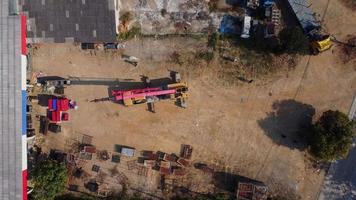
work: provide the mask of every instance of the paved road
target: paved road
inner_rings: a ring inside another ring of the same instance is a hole
[[[318,200],[356,200],[356,147],[354,147],[346,159],[338,161],[332,164],[331,165],[328,173],[325,178],[323,187]],[[356,115],[356,95],[353,100],[353,103],[350,109],[349,118],[355,120]],[[356,144],[356,137],[353,143]]]

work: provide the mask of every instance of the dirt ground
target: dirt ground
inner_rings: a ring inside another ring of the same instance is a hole
[[[140,65],[135,67],[123,61],[118,53],[98,51],[94,52],[83,51],[77,46],[70,44],[41,44],[33,57],[34,72],[43,71],[46,75],[131,79],[139,80],[141,75],[157,78],[167,77],[170,70],[180,71],[183,75],[183,79],[188,82],[190,91],[187,110],[177,107],[170,101],[156,103],[156,114],[147,111],[146,105],[127,107],[111,102],[92,103],[88,101],[97,98],[108,97],[108,86],[83,85],[70,86],[64,90],[67,97],[78,102],[79,108],[70,112],[70,121],[62,123],[62,134],[50,134],[45,138],[43,146],[48,148],[65,149],[68,139],[79,139],[84,134],[92,136],[94,145],[99,149],[113,152],[115,143],[135,147],[138,151],[142,150],[163,151],[169,153],[179,153],[181,144],[189,144],[194,147],[192,162],[204,162],[222,174],[236,174],[264,181],[273,191],[287,196],[295,194],[300,195],[303,200],[316,199],[324,176],[324,171],[318,172],[312,168],[297,134],[299,126],[309,120],[304,116],[317,116],[327,109],[337,109],[347,113],[356,89],[356,71],[351,62],[345,64],[339,60],[337,44],[330,50],[318,56],[302,58],[295,69],[287,72],[280,73],[267,81],[256,80],[251,84],[241,84],[227,87],[220,84],[215,72],[219,66],[211,66],[207,69],[197,66],[181,66],[167,61],[173,51],[188,51],[205,45],[193,39],[179,38],[170,38],[159,40],[147,38],[141,40],[137,39],[127,42],[124,53],[140,58]],[[331,1],[325,19],[326,28],[341,41],[346,35],[355,33],[356,19],[355,13],[347,10],[337,1]],[[199,171],[193,170],[179,182],[190,190],[205,193],[212,190],[215,182],[218,189],[226,189],[226,184],[218,178],[214,177],[207,178]],[[124,161],[118,165],[118,171],[127,177],[131,188],[152,194],[161,195],[157,189],[159,175],[154,172],[146,178],[129,172]],[[313,1],[312,8],[321,14],[326,5],[323,1]],[[99,163],[107,171],[115,166],[113,163]]]

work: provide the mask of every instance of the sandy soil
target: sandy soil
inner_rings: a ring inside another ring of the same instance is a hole
[[[159,150],[171,153],[179,153],[181,144],[191,144],[194,148],[192,160],[207,163],[217,171],[227,174],[237,174],[264,181],[274,191],[285,195],[298,194],[303,199],[316,199],[323,179],[323,172],[316,172],[306,157],[297,132],[300,126],[308,120],[305,116],[318,115],[328,109],[338,109],[346,113],[351,103],[352,98],[356,91],[356,72],[351,64],[341,64],[333,50],[323,53],[317,57],[303,57],[295,70],[279,74],[268,82],[255,81],[251,84],[227,87],[220,85],[214,72],[214,66],[199,72],[199,77],[195,72],[195,66],[185,66],[181,67],[165,61],[172,52],[178,49],[187,51],[201,45],[198,41],[181,38],[171,38],[160,40],[147,39],[129,41],[124,54],[133,55],[142,59],[138,68],[122,61],[118,53],[106,52],[84,52],[79,47],[67,44],[49,44],[41,45],[34,55],[34,70],[44,72],[48,75],[111,78],[131,78],[139,80],[141,74],[155,78],[167,77],[169,69],[183,71],[183,78],[189,83],[190,95],[187,109],[178,108],[170,101],[156,103],[157,113],[153,114],[146,111],[146,105],[138,105],[130,108],[110,102],[92,103],[88,101],[95,98],[108,97],[108,86],[69,86],[65,91],[66,95],[79,103],[79,109],[70,112],[70,121],[63,124],[63,132],[57,135],[50,134],[45,141],[45,147],[64,149],[67,138],[80,138],[82,134],[93,135],[93,144],[99,149],[113,152],[115,144],[132,146],[139,150]],[[355,14],[345,10],[337,1],[330,1],[328,12],[325,16],[326,27],[336,36],[341,39],[355,32]],[[133,176],[126,174],[133,187],[140,187],[143,191],[151,192],[157,182],[153,181],[146,181],[141,177]],[[196,178],[196,172],[187,175],[194,178],[183,181],[186,187],[194,191],[204,192],[205,182]],[[324,1],[317,1],[311,5],[319,12],[324,8]],[[223,182],[218,187],[225,190]]]
[[[344,40],[348,34],[354,35],[356,34],[355,23],[356,13],[350,9],[344,6],[344,4],[339,1],[326,0],[324,1],[313,1],[311,5],[311,9],[317,13],[319,17],[323,22],[324,27],[326,31],[333,35],[340,40]]]

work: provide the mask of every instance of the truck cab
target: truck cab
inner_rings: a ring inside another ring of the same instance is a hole
[[[310,40],[310,44],[312,49],[312,53],[315,55],[321,52],[328,50],[330,47],[331,49],[332,44],[330,35],[321,35],[317,37],[312,37]]]

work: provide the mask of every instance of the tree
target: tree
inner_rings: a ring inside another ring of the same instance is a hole
[[[281,31],[279,35],[279,37],[281,44],[281,48],[285,53],[290,54],[297,54],[304,55],[309,53],[309,51],[310,47],[308,38],[305,35],[300,27],[294,27],[292,28],[286,28]]]
[[[46,160],[39,163],[38,164],[34,171],[33,178],[34,189],[32,195],[35,200],[53,200],[57,195],[65,190],[66,183],[67,179],[67,170],[65,165],[56,161],[50,160]]]
[[[215,32],[213,33],[212,34],[208,36],[208,47],[210,47],[214,49],[215,51],[218,41],[219,37],[218,33]]]
[[[323,113],[322,117],[313,125],[309,139],[311,149],[311,153],[315,155],[319,159],[323,161],[331,161],[337,159],[342,159],[346,157],[349,151],[352,147],[352,141],[355,134],[354,126],[354,122],[349,120],[346,114],[336,111],[332,111],[330,110]]]
[[[122,14],[120,18],[120,19],[123,25],[124,24],[126,27],[127,23],[129,23],[133,18],[132,13],[130,12],[126,12]]]
[[[76,194],[68,193],[66,194],[65,194],[58,196],[55,197],[55,200],[96,200],[97,198],[92,196],[86,195],[88,194],[78,193]]]

